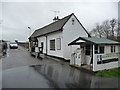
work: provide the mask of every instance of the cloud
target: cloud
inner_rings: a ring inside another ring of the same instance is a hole
[[[29,34],[29,31],[28,26],[32,27],[31,28],[31,32],[48,24],[51,23],[55,13],[50,10],[56,10],[61,12],[59,13],[58,14],[60,18],[61,18],[68,15],[72,13],[74,13],[83,25],[88,31],[92,29],[97,22],[101,22],[107,19],[116,18],[118,17],[118,8],[117,3],[113,2],[75,2],[36,2],[3,2],[2,5],[2,12],[3,20],[2,27],[3,33],[3,39],[10,40],[14,40],[15,38],[19,40],[26,41]]]

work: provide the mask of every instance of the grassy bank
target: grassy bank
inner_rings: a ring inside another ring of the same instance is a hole
[[[120,77],[120,69],[115,69],[113,70],[105,71],[96,73],[97,76],[106,77]]]

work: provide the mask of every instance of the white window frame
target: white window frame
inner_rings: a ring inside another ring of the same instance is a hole
[[[111,45],[111,53],[115,53],[116,51],[115,45]]]
[[[57,43],[57,50],[61,50],[61,38],[57,38],[56,41],[57,41],[56,45]]]
[[[55,43],[55,39],[51,39],[53,40],[50,40],[50,51],[55,51],[55,46],[56,48]],[[54,49],[53,46],[51,46],[51,41],[54,41]],[[51,47],[52,47],[52,48],[51,49]]]

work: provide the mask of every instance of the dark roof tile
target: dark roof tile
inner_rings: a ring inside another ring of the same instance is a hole
[[[30,36],[31,38],[36,37],[47,34],[48,33],[54,32],[62,29],[62,28],[69,19],[73,14],[73,13],[61,19],[59,19],[59,20],[52,23],[46,26],[44,26],[44,27],[34,31],[34,33]]]

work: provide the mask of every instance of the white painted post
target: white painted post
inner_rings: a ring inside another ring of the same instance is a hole
[[[70,58],[71,56],[70,60],[70,64],[73,64],[73,60],[72,49],[72,45],[70,45],[70,56],[71,54]]]
[[[96,65],[95,56],[95,51],[94,47],[95,47],[93,43],[93,71],[95,71],[95,63]]]

